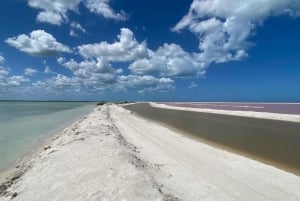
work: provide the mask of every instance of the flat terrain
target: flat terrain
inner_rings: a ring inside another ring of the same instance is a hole
[[[131,112],[115,105],[105,105],[97,108],[83,119],[74,123],[52,138],[51,142],[39,153],[29,161],[19,165],[5,183],[0,184],[0,201],[41,201],[63,200],[68,201],[155,201],[193,201],[197,200],[212,201],[300,201],[300,177],[273,167],[205,144],[186,137],[182,134],[149,120],[138,117]]]
[[[247,156],[276,166],[287,170],[299,175],[300,171],[300,123],[254,118],[216,114],[168,109],[158,108],[152,107],[146,103],[127,105],[127,109],[133,111],[137,114],[155,121],[163,123],[186,133],[198,139],[218,146],[227,150],[236,152]]]

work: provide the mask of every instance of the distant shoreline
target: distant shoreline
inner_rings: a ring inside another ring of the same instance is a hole
[[[128,101],[131,102],[147,102],[166,103],[234,103],[245,104],[249,103],[251,104],[255,103],[260,104],[300,104],[300,100],[299,102],[287,101],[288,102],[280,101],[261,101],[263,102],[257,101],[149,101],[137,100],[135,101]],[[90,100],[0,100],[0,102],[89,102],[93,103],[104,102],[108,103],[121,102],[128,102],[126,101],[106,101],[96,100],[98,101]]]
[[[181,106],[170,105],[163,103],[150,102],[151,106],[154,107],[158,108],[176,110],[187,111],[200,112],[205,113],[220,114],[232,116],[239,116],[244,117],[257,118],[275,120],[285,121],[296,122],[300,122],[300,114],[284,114],[267,112],[251,111],[252,110],[247,111],[233,110],[227,109],[229,110],[219,109],[198,108],[197,107]]]
[[[212,101],[211,102],[207,101],[202,101],[204,102],[200,101],[199,102],[197,101],[152,101],[150,102],[161,103],[226,103],[243,104],[300,104],[300,102],[275,102],[277,101],[273,102],[259,102],[253,101],[255,102],[248,101],[242,102],[238,101],[234,102],[233,100],[233,102],[229,101],[230,102],[222,101],[218,102]]]
[[[0,102],[77,102],[82,103],[80,102],[86,103],[84,102],[93,103],[95,102],[96,103],[99,101],[72,101],[56,100],[0,100]]]

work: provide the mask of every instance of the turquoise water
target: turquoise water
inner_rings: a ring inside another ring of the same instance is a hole
[[[50,135],[58,131],[72,122],[80,118],[81,116],[91,112],[95,105],[92,103],[70,102],[0,102],[0,170],[1,172],[15,164],[24,156],[32,151],[45,139]]]

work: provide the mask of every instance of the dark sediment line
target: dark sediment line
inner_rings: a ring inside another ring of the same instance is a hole
[[[267,163],[296,174],[300,176],[300,123],[286,122],[282,121],[262,119],[225,115],[173,110],[157,108],[153,108],[148,104],[142,103],[125,106],[125,108],[130,110],[142,116],[165,124],[186,133],[192,137],[212,144],[227,150],[232,151],[263,162]]]

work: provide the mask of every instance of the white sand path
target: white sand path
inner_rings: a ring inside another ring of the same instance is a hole
[[[108,106],[103,106],[100,111],[97,110],[88,115],[86,119],[75,123],[56,136],[48,149],[42,152],[35,158],[24,166],[29,168],[21,178],[15,181],[8,189],[4,196],[0,197],[0,201],[7,201],[16,196],[13,201],[108,201],[112,200],[129,201],[149,200],[153,201],[162,200],[164,196],[159,192],[156,184],[149,175],[141,169],[137,168],[140,164],[133,153],[132,149],[126,145],[111,121]]]

